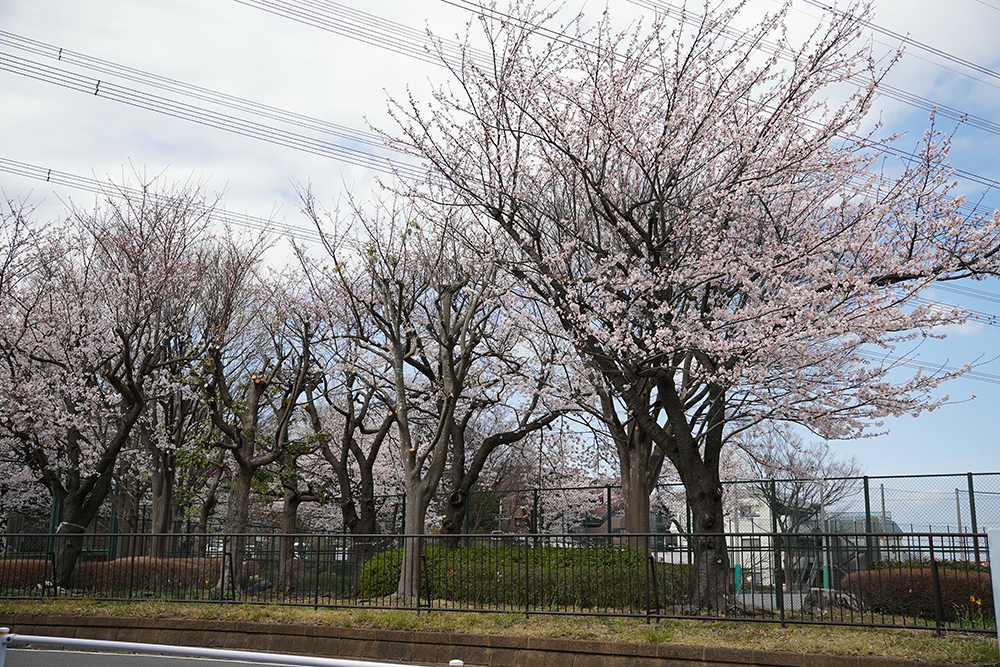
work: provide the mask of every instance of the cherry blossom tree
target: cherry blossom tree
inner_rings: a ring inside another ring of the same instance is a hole
[[[232,568],[239,573],[242,567],[252,485],[258,472],[284,459],[284,477],[290,477],[296,456],[289,449],[292,442],[289,427],[314,370],[312,347],[322,335],[322,328],[312,320],[308,311],[298,307],[297,295],[289,293],[289,276],[253,282],[253,268],[259,256],[249,247],[233,254],[234,269],[224,273],[243,276],[229,284],[235,290],[242,291],[253,288],[231,302],[248,304],[244,311],[227,310],[223,321],[239,318],[242,322],[236,327],[217,326],[214,341],[209,345],[203,389],[212,425],[219,437],[213,439],[213,445],[228,451],[233,460],[223,532],[232,537]],[[286,525],[293,532],[298,504],[304,500],[290,480],[291,489],[284,508]],[[227,564],[223,563],[219,586],[224,590],[229,586]],[[292,554],[290,542],[282,552],[290,562]]]
[[[318,226],[333,263],[331,283],[338,283],[346,305],[345,310],[355,332],[372,331],[357,342],[388,366],[390,381],[382,398],[395,423],[394,437],[403,474],[406,502],[404,534],[416,536],[424,533],[427,510],[445,470],[456,421],[456,410],[469,390],[477,361],[483,357],[498,306],[494,267],[471,264],[447,230],[454,227],[448,209],[433,207],[416,208],[399,199],[375,203],[373,208],[353,207],[352,216],[357,229],[327,229],[309,196],[304,197],[305,210]],[[406,542],[398,595],[409,600],[418,594],[419,552],[413,539]]]
[[[148,404],[167,380],[162,369],[176,355],[164,342],[189,325],[206,269],[204,246],[212,207],[196,186],[162,188],[148,182],[137,189],[111,186],[92,211],[74,208],[68,223],[55,229],[34,251],[38,269],[4,295],[2,428],[7,439],[45,485],[60,508],[55,553],[55,584],[67,587],[82,545],[82,533],[94,518],[110,491],[116,462]]]
[[[46,255],[37,250],[48,245],[45,239],[47,230],[31,223],[31,209],[24,204],[9,200],[1,200],[0,205],[0,308],[7,312],[14,308],[22,283],[45,265]],[[18,446],[20,440],[8,436],[10,423],[5,417],[0,417],[3,421],[0,430],[0,520],[6,525],[7,518],[13,510],[42,507],[51,501],[44,487],[27,465]],[[6,346],[20,334],[20,322],[4,317],[0,322],[3,327],[3,342]],[[5,349],[5,357],[9,350]]]
[[[550,337],[537,334],[524,314],[533,305],[519,298],[517,287],[506,275],[496,272],[496,262],[477,254],[469,254],[480,266],[489,268],[473,279],[489,285],[500,298],[490,310],[482,348],[473,359],[472,380],[467,383],[452,419],[449,463],[447,473],[447,496],[441,528],[443,534],[457,535],[463,532],[468,498],[488,462],[499,450],[515,447],[526,438],[551,425],[573,407],[569,388],[561,384],[563,353]],[[431,385],[438,381],[431,364],[424,363],[419,367]],[[456,538],[443,543],[456,548],[459,543]]]
[[[692,517],[696,607],[718,609],[727,605],[728,558],[725,546],[719,464],[723,450],[741,431],[768,420],[799,423],[827,438],[857,436],[887,415],[916,414],[939,403],[929,393],[952,374],[917,373],[907,381],[890,378],[891,365],[874,361],[862,351],[890,350],[939,324],[961,320],[961,311],[916,306],[912,298],[935,281],[993,274],[997,267],[1000,217],[966,214],[950,180],[946,139],[932,129],[913,158],[894,165],[871,138],[858,136],[884,73],[858,38],[868,9],[858,5],[827,19],[802,44],[790,44],[782,24],[787,5],[735,43],[724,31],[742,9],[708,15],[692,29],[671,30],[659,20],[646,29],[615,33],[608,12],[589,30],[580,19],[563,29],[522,1],[503,18],[484,8],[485,60],[467,46],[452,70],[458,85],[439,87],[430,103],[416,99],[393,106],[406,144],[430,166],[433,183],[447,183],[457,204],[469,206],[486,229],[506,236],[520,252],[507,268],[554,309],[559,323],[623,416],[619,452],[628,470],[626,497],[641,497],[662,457],[672,462],[683,482]],[[756,50],[765,39],[778,43],[778,51]],[[644,519],[635,516],[630,529],[642,529]]]
[[[343,526],[355,535],[371,535],[379,532],[376,504],[376,467],[395,422],[388,397],[391,393],[391,366],[383,356],[368,349],[369,343],[378,338],[378,331],[366,317],[357,317],[338,271],[333,271],[299,247],[298,258],[309,283],[309,299],[317,313],[316,317],[328,327],[329,335],[318,355],[316,381],[306,386],[303,405],[317,452],[328,463],[338,489],[338,500]]]

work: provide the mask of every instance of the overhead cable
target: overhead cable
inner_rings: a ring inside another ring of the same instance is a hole
[[[0,172],[12,174],[101,195],[107,195],[109,191],[108,184],[99,180],[10,159],[0,156]],[[202,211],[211,211],[213,217],[224,222],[253,230],[271,232],[297,239],[315,242],[321,240],[315,228],[304,227],[280,222],[247,214],[229,211],[224,209],[201,206]],[[114,190],[120,190],[125,194],[138,196],[142,194],[140,190],[116,185]]]
[[[929,371],[935,374],[941,372],[954,373],[961,372],[962,368],[948,365],[923,361],[916,357],[908,356],[903,357],[862,351],[856,353],[863,358],[882,363],[888,363],[894,366],[905,366]],[[962,373],[959,377],[995,384],[1000,384],[1000,375],[982,372],[971,369]]]
[[[931,288],[932,290],[943,291],[993,302],[1000,303],[1000,294],[993,292],[959,285],[935,283]]]
[[[0,46],[22,50],[67,64],[83,67],[102,74],[120,78],[170,92],[177,93],[239,111],[246,112],[306,129],[381,148],[385,143],[382,137],[375,133],[356,129],[289,111],[154,74],[25,37],[0,29]]]
[[[967,314],[968,318],[988,326],[1000,327],[1000,316],[985,312],[966,308],[960,308]],[[955,308],[953,304],[946,304],[942,302],[928,299],[921,297],[912,297],[907,301],[914,303],[936,307]],[[931,289],[938,289],[937,284]]]
[[[817,0],[801,0],[806,3],[838,16],[845,16],[857,21],[862,25],[873,31],[897,40],[902,43],[932,54],[950,62],[960,65],[980,74],[1000,80],[1000,72],[956,56],[952,54],[905,35],[885,28],[879,25],[853,16],[833,6]]]
[[[592,51],[597,48],[581,40],[547,28],[530,23],[492,7],[477,5],[470,0],[441,0],[447,4],[455,6],[463,6],[471,11],[490,16],[502,21],[512,22],[529,27],[545,37],[583,49]],[[900,158],[906,161],[918,161],[921,157],[915,153],[894,147],[883,141],[875,141],[851,134],[837,134],[842,139],[859,143],[864,146],[874,148],[885,154]],[[990,188],[1000,188],[1000,181],[964,170],[954,169],[953,173],[970,182]],[[799,120],[804,124],[817,129],[821,128],[820,122],[802,116]],[[772,110],[765,106],[764,110]]]
[[[236,0],[238,3],[329,32],[416,59],[432,65],[442,65],[442,59],[453,66],[460,62],[464,52],[460,45],[447,40],[439,40],[430,36],[426,30],[420,30],[327,0]],[[485,52],[475,52],[476,57],[485,57]]]
[[[426,173],[417,166],[375,154],[362,148],[341,145],[274,127],[143,92],[107,81],[69,71],[10,54],[0,52],[0,70],[6,71],[80,92],[107,99],[255,139],[333,159],[379,172],[414,179],[422,178]]]

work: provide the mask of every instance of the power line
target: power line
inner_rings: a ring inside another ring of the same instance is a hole
[[[236,0],[238,3],[329,32],[416,59],[439,67],[443,64],[442,59],[453,65],[458,64],[465,53],[460,45],[446,40],[432,39],[426,32],[327,0]],[[485,52],[476,52],[477,57],[485,57]]]
[[[1000,295],[989,291],[957,285],[947,285],[936,283],[932,286],[932,289],[948,292],[980,299],[996,303],[1000,303]]]
[[[893,365],[912,367],[922,370],[930,370],[934,372],[962,373],[959,377],[995,384],[1000,384],[1000,375],[982,372],[972,369],[962,372],[962,368],[948,365],[921,361],[914,357],[901,357],[858,351],[857,354],[861,357],[882,363],[888,362]]]
[[[970,318],[987,326],[1000,327],[1000,316],[966,308],[961,308]],[[928,299],[921,297],[911,297],[908,301],[914,303],[938,307],[951,308],[955,308],[956,306],[938,301]]]
[[[873,31],[898,40],[902,43],[919,49],[992,78],[1000,79],[1000,72],[958,57],[947,52],[910,37],[885,28],[874,23],[850,16],[848,13],[826,4],[817,0],[802,0],[806,3],[838,16],[846,16],[858,21],[862,25]]]
[[[136,91],[96,79],[78,76],[11,55],[6,70],[89,93],[93,84],[93,94],[151,110],[285,146],[318,154],[379,171],[417,178],[425,174],[409,164],[397,164],[394,169],[372,157],[370,152],[340,146],[199,108],[153,96],[137,100]],[[379,135],[324,121],[152,74],[6,32],[0,30],[0,42],[41,55],[166,90],[192,96],[198,99],[341,137],[354,142],[375,146],[385,144]],[[420,45],[419,49],[394,49],[411,56],[419,53],[428,57],[432,47],[437,48],[440,57],[461,52],[460,46],[432,40],[411,28],[329,2],[315,0],[301,4],[338,12],[354,21],[352,29],[341,32],[358,39],[354,28],[364,28],[370,25],[384,25],[397,32],[407,30],[411,41]],[[286,16],[280,9],[295,5],[273,0],[236,0],[243,4]],[[994,181],[966,172],[958,172],[975,182],[989,186],[1000,185]],[[878,143],[879,148],[901,157],[912,159],[918,157]],[[383,40],[379,45],[405,43],[400,40]],[[316,20],[313,24],[331,26],[333,22]],[[563,35],[563,40],[580,41]],[[978,212],[979,206],[971,206],[973,212]],[[442,64],[439,59],[431,59],[438,65]]]
[[[450,60],[453,67],[461,60],[461,45],[442,40],[433,40],[427,34],[399,24],[325,0],[300,0],[298,4],[287,0],[236,0],[242,4],[307,23],[405,55],[441,65],[441,57]],[[250,113],[375,147],[384,147],[386,143],[382,136],[362,131],[167,78],[0,30],[0,43],[96,71]],[[297,149],[320,154],[339,153],[331,156],[360,166],[371,167],[366,151],[347,157],[334,145],[319,146],[302,140],[302,136],[278,131],[278,136],[266,140]],[[232,126],[231,117],[219,116],[206,120],[198,120],[185,113],[180,117],[259,139],[270,128],[257,124],[252,128]],[[958,171],[960,175],[977,184],[994,187],[1000,183],[965,171]],[[1000,124],[963,115],[972,124],[1000,133]],[[882,143],[875,146],[900,157],[913,159],[917,157]],[[468,9],[475,8],[470,2],[444,0],[447,4]],[[372,35],[371,25],[392,33],[388,36]],[[550,37],[556,36],[578,45],[590,46],[572,38],[552,33]],[[326,11],[327,16],[306,13],[309,7]],[[128,103],[171,115],[179,115],[133,102]],[[51,76],[44,80],[71,88],[66,81],[54,81]],[[423,174],[411,168],[407,176],[417,178]],[[476,60],[485,59],[485,52],[474,52]],[[936,104],[929,100],[911,96],[927,105]],[[100,82],[95,80],[95,94],[100,95]],[[944,113],[962,114],[956,110],[944,108]],[[503,14],[504,18],[514,20],[510,15]],[[430,57],[435,49],[438,57]],[[398,165],[405,172],[405,165]]]
[[[105,196],[109,191],[107,184],[98,180],[23,162],[0,157],[0,172],[8,173]],[[287,237],[316,242],[320,240],[319,233],[314,229],[280,222],[251,215],[216,208],[211,209],[213,217],[227,223],[253,230],[278,233]],[[136,189],[117,185],[111,194],[119,190],[126,194],[139,196],[144,193]],[[204,211],[208,211],[210,207],[199,207]]]
[[[0,29],[0,45],[25,51],[64,63],[86,68],[99,73],[117,77],[170,92],[177,93],[240,111],[247,112],[292,125],[380,148],[386,146],[383,138],[372,132],[360,131],[353,128],[292,112],[154,74],[25,37]]]
[[[423,177],[425,173],[419,167],[374,154],[364,149],[340,145],[195,106],[153,95],[107,81],[57,68],[11,54],[0,53],[0,69],[41,81],[166,115],[263,141],[333,159],[376,171],[414,179]]]
[[[991,9],[998,11],[1000,11],[1000,7],[985,2],[985,0],[973,0],[976,2]]]
[[[489,55],[485,51],[474,49],[463,51],[461,45],[451,41],[432,38],[425,32],[326,0],[235,0],[241,4],[292,20],[438,66],[458,67],[463,57],[470,56],[479,64],[489,63]],[[980,117],[884,83],[879,88],[879,94],[929,112],[935,109],[939,115],[1000,136],[1000,122]],[[632,3],[684,20],[696,20],[698,15],[676,10],[671,5],[651,0],[627,0]],[[502,15],[505,20],[518,22],[512,15],[483,7],[469,0],[441,0],[446,4],[467,11]],[[575,46],[590,46],[565,34],[548,31],[547,36],[560,42]],[[851,81],[858,84],[861,80],[856,75]],[[736,34],[731,30],[725,30],[726,34]],[[777,52],[777,47],[771,47],[773,52]]]

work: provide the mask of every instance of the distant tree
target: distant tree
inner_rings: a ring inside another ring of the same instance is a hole
[[[855,458],[837,459],[827,443],[806,446],[798,435],[789,428],[778,425],[766,425],[747,433],[740,443],[747,459],[749,478],[757,480],[754,485],[757,494],[764,499],[781,532],[825,531],[819,520],[822,511],[827,511],[841,501],[857,493],[860,487],[860,478],[865,472]]]

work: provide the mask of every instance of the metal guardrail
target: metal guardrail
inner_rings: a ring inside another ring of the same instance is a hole
[[[48,645],[97,650],[154,654],[185,657],[211,658],[310,667],[401,667],[396,663],[388,663],[294,655],[156,644],[28,635],[11,633],[8,628],[0,628],[0,667],[4,667],[7,645],[12,644],[37,645]],[[462,667],[462,660],[453,660],[449,662],[449,667]]]

